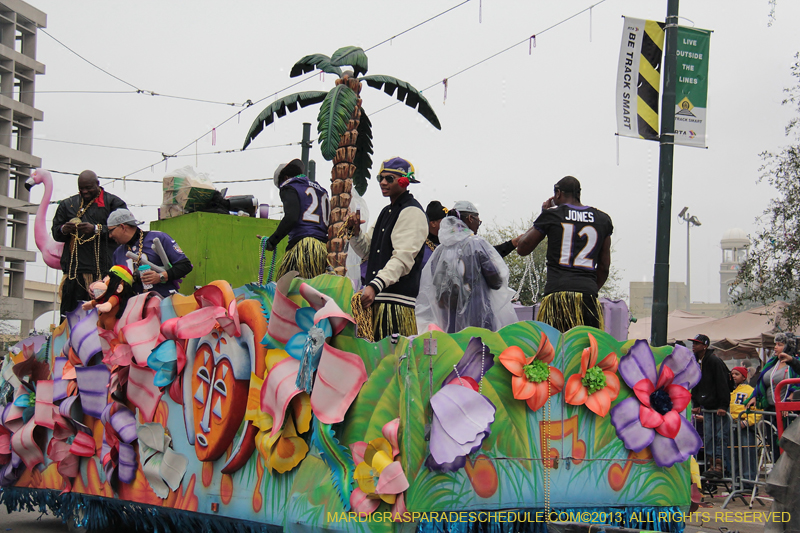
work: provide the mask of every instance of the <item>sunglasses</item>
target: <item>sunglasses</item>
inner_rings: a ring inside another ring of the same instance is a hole
[[[379,174],[376,178],[379,183],[385,180],[387,184],[391,184],[395,181],[395,177],[391,175],[383,175]]]

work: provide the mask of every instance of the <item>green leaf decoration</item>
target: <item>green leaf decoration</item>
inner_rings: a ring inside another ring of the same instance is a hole
[[[428,454],[428,444],[425,439],[425,426],[428,421],[426,410],[427,403],[423,399],[417,365],[414,355],[423,353],[423,340],[419,338],[412,343],[413,351],[409,351],[409,357],[400,359],[399,380],[401,393],[400,400],[402,406],[400,416],[401,420],[399,436],[400,454],[399,459],[408,478],[414,478],[421,469]],[[420,363],[427,360],[430,356],[421,356]]]
[[[321,54],[312,54],[301,58],[292,68],[290,72],[290,77],[296,77],[308,73],[313,72],[318,69],[326,73],[334,74],[341,77],[342,73],[341,69],[337,66],[331,63],[331,58]]]
[[[369,170],[372,166],[373,143],[372,142],[372,125],[362,106],[361,111],[361,115],[356,143],[356,154],[353,162],[356,168],[353,178],[353,183],[359,195],[363,196],[367,189],[370,176]]]
[[[396,96],[399,102],[403,102],[408,106],[414,108],[436,128],[441,130],[441,126],[438,118],[426,98],[415,88],[406,82],[390,76],[382,75],[373,75],[360,78],[360,81],[366,82],[368,86],[379,90],[383,88],[384,92],[391,96],[397,91]]]
[[[352,117],[358,101],[358,95],[345,84],[341,84],[334,87],[325,97],[318,115],[318,130],[322,155],[327,160],[332,160],[335,156],[341,136],[347,131],[348,123]]]
[[[331,57],[331,65],[342,66],[348,65],[352,67],[355,76],[358,76],[367,72],[368,68],[368,59],[362,48],[353,46],[349,46],[338,49]]]
[[[368,442],[373,439],[381,437],[383,425],[401,415],[400,386],[397,369],[398,357],[395,353],[384,358],[371,374],[348,411],[342,440],[344,444],[348,446],[355,442],[361,441]]]
[[[354,480],[355,466],[350,451],[339,443],[335,436],[331,425],[322,423],[314,416],[313,421],[313,429],[312,442],[320,452],[320,456],[330,469],[330,478],[334,488],[337,492],[343,507],[346,511],[350,511],[350,497]]]
[[[316,104],[323,101],[328,93],[323,91],[307,91],[286,96],[274,102],[263,110],[256,118],[252,124],[248,132],[242,149],[246,149],[249,144],[257,137],[266,126],[273,123],[276,113],[279,119],[288,113],[296,111],[298,107],[303,108],[309,105]]]

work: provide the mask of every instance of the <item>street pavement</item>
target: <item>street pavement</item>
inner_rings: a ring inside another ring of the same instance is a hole
[[[66,526],[60,519],[48,514],[43,515],[38,512],[16,512],[8,513],[5,506],[3,504],[0,508],[0,533],[8,532],[11,533],[63,533],[68,531]]]
[[[740,533],[764,533],[766,516],[770,513],[772,504],[771,500],[763,500],[763,507],[757,500],[753,501],[752,509],[749,505],[749,496],[743,500],[739,498],[733,499],[726,508],[721,509],[727,495],[723,494],[712,498],[706,495],[704,502],[695,514],[691,515],[690,519],[686,521],[685,533],[723,533],[727,531],[731,533],[738,531]]]

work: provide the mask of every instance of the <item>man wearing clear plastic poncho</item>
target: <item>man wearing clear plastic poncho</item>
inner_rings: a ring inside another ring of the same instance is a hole
[[[419,333],[423,332],[433,323],[450,334],[468,327],[479,327],[495,331],[518,320],[510,300],[514,293],[508,286],[509,270],[500,255],[491,244],[476,234],[481,222],[476,207],[469,201],[459,201],[441,222],[439,233],[440,244],[432,254],[422,273],[419,293],[416,303],[416,314]]]

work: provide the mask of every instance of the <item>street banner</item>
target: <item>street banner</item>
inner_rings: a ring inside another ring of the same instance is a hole
[[[677,72],[675,105],[675,144],[700,147],[706,147],[706,124],[708,81],[708,57],[711,31],[692,28],[678,27],[677,66]]]
[[[659,100],[661,59],[664,42],[664,24],[659,22],[625,17],[619,59],[616,94],[617,130],[618,135],[653,140],[657,140],[659,133]]]

